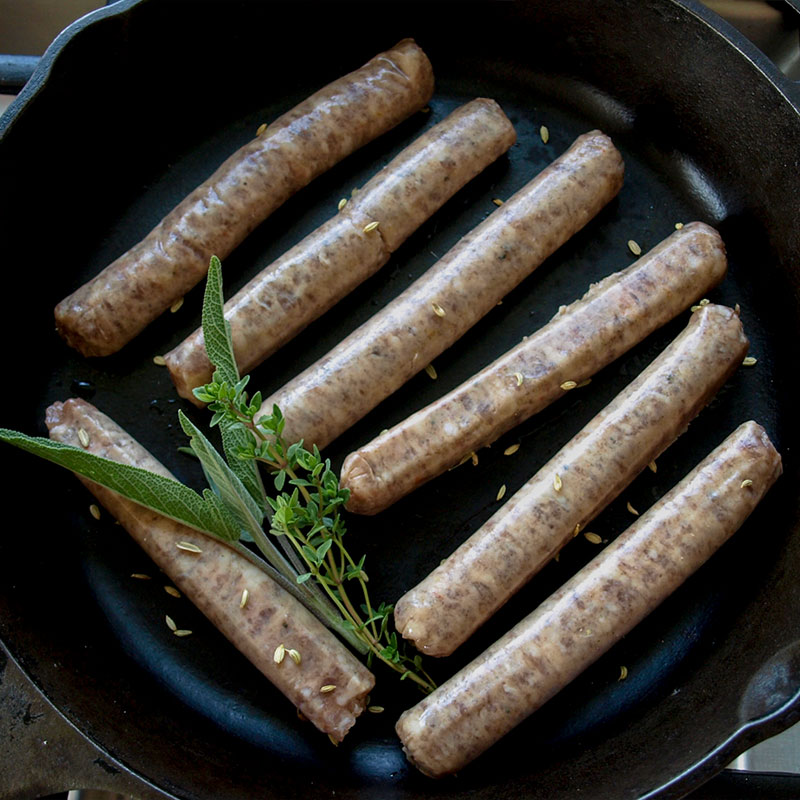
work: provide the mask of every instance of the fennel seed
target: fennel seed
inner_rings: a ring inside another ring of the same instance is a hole
[[[602,538],[598,534],[591,532],[584,533],[584,538],[588,541],[593,544],[602,544]]]
[[[327,684],[322,686],[319,691],[324,694],[333,692],[337,688],[336,685],[331,684]]]
[[[433,364],[429,364],[425,367],[425,371],[432,380],[436,380],[438,377],[437,373]]]
[[[347,198],[341,198],[339,202],[337,207],[339,211],[343,210],[345,206],[346,206],[348,201]]]
[[[655,460],[652,460],[648,465],[648,467],[654,474],[657,473],[657,465]]]
[[[635,509],[629,501],[628,500],[626,507],[629,512],[634,515],[639,516],[639,512]]]
[[[556,492],[560,492],[562,488],[563,484],[562,480],[559,473],[555,473],[553,479],[553,487]]]
[[[295,649],[288,649],[286,652],[296,665],[300,665],[302,660],[299,652]]]
[[[249,591],[246,587],[245,589],[243,589],[240,601],[239,606],[242,610],[246,606],[248,599],[249,595]]]
[[[190,542],[184,541],[179,541],[176,545],[177,548],[184,551],[198,554],[203,552],[201,548],[194,544]]]
[[[628,240],[627,245],[630,251],[635,255],[640,255],[642,251],[640,245],[636,241],[631,239],[632,240]]]
[[[188,636],[192,634],[192,630],[183,629],[179,629],[172,632],[177,636],[180,637],[184,637]]]
[[[703,307],[710,304],[710,300],[706,298],[704,298],[699,301],[699,306]]]
[[[95,504],[91,504],[89,507],[89,510],[92,517],[97,520],[100,520],[101,514],[99,506]]]
[[[80,443],[84,449],[88,448],[90,442],[90,438],[88,433],[84,428],[79,428],[78,433],[78,438]]]
[[[176,598],[180,598],[181,594],[178,589],[173,586],[169,585],[165,585],[164,588],[165,592],[171,596]]]
[[[518,386],[522,385],[524,381],[524,377],[522,373],[520,372],[516,372],[513,374],[516,380]]]
[[[506,486],[507,485],[503,484],[498,491],[496,497],[496,501],[500,501],[505,496],[506,492]]]
[[[753,366],[757,363],[757,359],[752,356],[748,356],[743,359],[742,365],[745,366]]]
[[[157,355],[152,358],[154,364],[160,366],[164,366],[166,365],[166,361],[163,355]]]
[[[620,673],[617,681],[621,681],[626,679],[628,674],[628,670],[626,666],[622,665],[620,668]]]
[[[577,537],[581,530],[581,524],[577,523],[574,529],[573,534],[573,538]]]
[[[367,711],[371,713],[376,714],[383,713],[385,709],[381,706],[376,705],[372,705],[367,707]]]
[[[677,222],[676,224],[675,222],[675,229],[678,230],[682,229],[684,226],[685,225],[681,222]]]
[[[367,234],[377,229],[379,225],[379,221],[373,221],[366,225],[363,229],[363,233]]]
[[[279,664],[283,662],[285,655],[286,651],[285,647],[283,643],[280,643],[276,648],[273,654],[273,659],[274,663]]]
[[[173,619],[169,615],[165,615],[165,619],[167,626],[170,630],[174,632],[177,630],[177,626]]]
[[[741,488],[746,488],[750,486],[752,486],[753,482],[751,479],[746,479],[741,482],[740,487]]]
[[[504,203],[503,199],[498,198],[494,198],[492,201],[495,205],[499,207],[503,205]]]
[[[577,387],[578,383],[572,380],[568,380],[561,384],[561,389],[565,391],[571,390]]]
[[[507,456],[513,455],[515,453],[520,449],[520,444],[516,443],[511,445],[504,450],[504,455]]]
[[[180,310],[184,303],[184,297],[181,297],[171,305],[170,310],[171,313],[175,313]]]
[[[547,144],[549,140],[549,130],[546,126],[542,125],[540,128],[540,136],[543,143]]]
[[[268,125],[267,123],[263,123],[257,128],[257,132],[256,134],[257,136],[261,136],[267,129]]]
[[[149,575],[141,573],[134,573],[130,575],[131,578],[139,580],[150,580],[151,578]]]
[[[436,302],[431,302],[431,306],[435,314],[440,317],[444,317],[446,315],[446,311]]]
[[[476,452],[472,451],[470,454],[470,456],[473,466],[478,466],[479,460],[478,456]]]

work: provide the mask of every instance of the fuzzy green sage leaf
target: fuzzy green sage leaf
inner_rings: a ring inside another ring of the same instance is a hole
[[[203,497],[190,488],[171,478],[130,465],[124,464],[92,454],[74,446],[39,437],[33,437],[0,427],[0,439],[19,448],[66,468],[150,509],[202,532],[210,534],[228,542],[238,541],[241,526],[234,515],[224,506],[207,497]]]

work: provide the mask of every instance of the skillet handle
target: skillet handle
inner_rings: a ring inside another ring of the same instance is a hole
[[[705,5],[721,17],[749,40],[785,77],[782,87],[793,102],[800,110],[800,0],[702,0]]]
[[[121,794],[141,800],[174,800],[138,778],[125,767],[90,742],[57,711],[23,673],[0,641],[0,780],[0,796],[5,800],[28,800],[83,787],[91,787]]]
[[[40,60],[38,56],[12,55],[0,55],[0,93],[9,94],[18,94],[32,75]]]

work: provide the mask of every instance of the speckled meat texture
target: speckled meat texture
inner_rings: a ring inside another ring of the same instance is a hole
[[[330,352],[263,402],[265,414],[277,402],[286,419],[285,438],[323,447],[336,438],[427,365],[469,329],[617,194],[623,182],[623,160],[609,138],[596,130],[578,138],[566,152],[465,237],[418,280]]]
[[[222,542],[162,516],[89,481],[81,479],[113,517],[115,517],[173,582],[209,619],[317,728],[340,742],[365,707],[365,699],[375,683],[373,676],[319,621],[251,561]],[[82,428],[89,436],[88,452],[173,477],[158,461],[110,419],[84,400],[72,399],[49,407],[46,420],[52,439],[80,447],[78,433]],[[287,656],[279,665],[272,656],[280,644],[301,654],[300,665]],[[177,548],[177,542],[191,542],[203,551],[197,554]],[[336,685],[335,691],[320,693],[321,686]],[[244,607],[240,607],[243,590],[249,593]]]
[[[488,650],[401,717],[396,727],[409,759],[424,773],[437,777],[460,770],[551,698],[643,619],[715,552],[741,525],[781,473],[781,460],[761,425],[749,421],[738,428],[691,473],[567,583]]]
[[[457,550],[395,605],[395,618],[397,630],[425,654],[447,657],[462,644],[574,537],[643,470],[676,439],[742,362],[749,346],[737,314],[730,308],[709,304],[692,314],[688,326],[658,358],[528,481],[516,494]],[[560,491],[554,491],[555,475],[561,479]]]
[[[419,486],[446,471],[471,452],[489,444],[597,372],[704,295],[724,277],[727,262],[723,243],[717,231],[702,223],[691,223],[673,234],[626,269],[605,278],[572,305],[562,307],[552,321],[450,393],[417,412],[347,457],[342,468],[341,483],[352,492],[347,508],[357,513],[374,514],[384,509]]]
[[[341,212],[297,244],[242,288],[225,306],[225,316],[230,324],[235,355],[242,375],[251,370],[380,268],[407,237],[470,180],[510,148],[516,137],[514,129],[497,103],[492,100],[480,98],[462,106],[407,147],[353,196]],[[202,333],[199,329],[166,356],[167,365],[180,395],[196,403],[191,389],[209,382],[213,370],[206,353]]]
[[[155,227],[147,237],[55,307],[56,327],[68,343],[86,356],[103,356],[116,352],[204,277],[212,254],[224,259],[247,235],[298,190],[352,152],[388,130],[425,105],[433,94],[433,74],[429,60],[410,38],[376,57],[359,69],[331,83],[270,124],[266,131],[236,152]]]

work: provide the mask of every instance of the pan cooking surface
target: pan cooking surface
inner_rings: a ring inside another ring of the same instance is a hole
[[[613,753],[644,732],[660,748],[677,734],[669,717],[686,702],[714,705],[714,685],[692,683],[713,659],[715,671],[754,635],[751,607],[774,576],[789,541],[792,467],[733,540],[645,622],[552,701],[454,781],[432,783],[408,767],[393,729],[394,721],[420,694],[379,667],[372,702],[385,707],[383,715],[364,714],[341,746],[334,750],[184,598],[170,597],[163,588],[168,582],[106,514],[98,522],[89,515],[90,496],[67,475],[14,455],[22,487],[34,478],[46,482],[49,512],[36,523],[33,562],[45,579],[37,591],[25,579],[11,587],[13,597],[54,642],[70,639],[85,651],[59,668],[68,682],[84,682],[103,700],[113,696],[118,717],[110,727],[133,738],[152,762],[153,780],[166,775],[177,790],[198,794],[203,780],[228,774],[229,792],[271,774],[275,791],[288,787],[298,771],[319,786],[347,793],[366,786],[434,796],[509,786],[569,786],[596,769],[589,754]],[[610,135],[626,160],[626,182],[620,196],[437,361],[435,382],[424,371],[326,449],[337,469],[348,452],[451,389],[542,325],[599,279],[632,263],[631,238],[646,251],[672,232],[676,223],[702,220],[718,227],[729,251],[729,275],[708,299],[731,306],[738,304],[757,365],[739,370],[683,437],[660,458],[656,475],[647,470],[591,526],[605,539],[612,539],[632,522],[626,503],[643,512],[743,420],[763,423],[786,460],[794,436],[784,410],[790,407],[785,322],[795,314],[792,280],[775,266],[768,234],[747,209],[731,205],[725,179],[712,176],[663,132],[663,109],[643,113],[579,78],[514,67],[513,59],[482,60],[408,30],[431,56],[438,85],[429,108],[341,163],[284,205],[223,263],[226,297],[336,211],[336,204],[427,128],[476,95],[497,99],[517,129],[518,143],[420,228],[382,270],[253,373],[250,387],[270,393],[323,354],[416,279],[467,232],[568,147],[579,134],[597,127]],[[126,428],[184,481],[202,488],[200,468],[176,449],[185,443],[176,420],[178,407],[203,426],[209,415],[178,399],[166,370],[151,360],[175,346],[198,325],[202,286],[189,293],[180,311],[165,315],[115,357],[86,361],[67,349],[52,330],[51,309],[56,302],[141,238],[181,197],[267,122],[324,82],[360,64],[391,41],[379,38],[348,54],[347,63],[307,72],[263,105],[254,90],[178,140],[155,145],[149,169],[133,182],[125,174],[104,203],[85,198],[96,217],[64,213],[82,223],[73,240],[33,245],[40,258],[63,255],[63,267],[35,289],[27,324],[32,337],[11,360],[31,387],[30,405],[11,402],[12,426],[41,433],[45,406],[75,394],[84,396]],[[365,552],[373,601],[396,601],[496,511],[498,488],[506,483],[508,497],[644,368],[688,322],[688,310],[593,379],[479,453],[479,465],[466,464],[435,480],[375,518],[348,517],[351,552]],[[442,682],[507,630],[599,551],[580,536],[453,657],[426,661],[433,677]],[[686,741],[686,758],[700,758],[727,723],[722,718]],[[194,766],[153,751],[163,734],[181,737]],[[727,690],[737,697],[761,661],[745,652]],[[641,765],[633,765],[617,784],[632,797],[642,787]],[[165,613],[194,634],[179,640],[166,628]],[[50,653],[30,647],[27,666],[36,672]],[[112,679],[97,673],[101,654],[122,671]],[[670,776],[666,766],[653,768],[649,789]],[[16,279],[26,293],[39,280],[24,274]],[[138,704],[164,710],[147,721]],[[107,736],[109,729],[89,724],[86,733]],[[516,442],[522,447],[509,458],[502,451]],[[223,771],[235,760],[236,775]],[[131,756],[122,743],[117,756]]]

